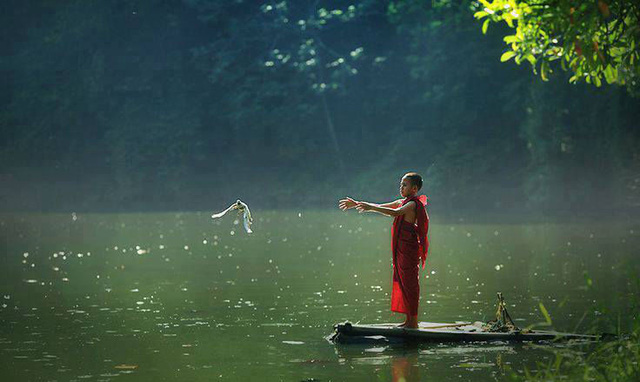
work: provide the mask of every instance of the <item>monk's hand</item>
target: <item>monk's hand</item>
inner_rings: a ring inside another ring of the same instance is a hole
[[[357,202],[355,208],[361,213],[371,210],[373,206],[372,205],[372,204],[365,202]]]
[[[357,202],[351,198],[347,197],[345,198],[340,200],[339,203],[339,208],[344,211],[356,207],[356,206],[358,202]]]

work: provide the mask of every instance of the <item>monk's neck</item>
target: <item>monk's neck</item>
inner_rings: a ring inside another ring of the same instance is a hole
[[[413,194],[408,196],[404,199],[409,199],[413,198],[417,196],[417,194]]]

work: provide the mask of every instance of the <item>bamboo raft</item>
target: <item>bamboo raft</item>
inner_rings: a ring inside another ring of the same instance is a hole
[[[484,323],[480,322],[468,323],[443,323],[421,322],[418,329],[401,328],[396,324],[381,324],[357,325],[346,322],[335,325],[335,332],[329,339],[334,342],[341,343],[370,341],[375,342],[381,341],[386,342],[396,340],[419,342],[460,342],[513,341],[517,342],[526,341],[579,340],[598,340],[599,336],[568,333],[540,330],[528,330],[504,332],[492,332],[483,330]]]
[[[502,294],[498,292],[498,310],[496,314],[496,319],[487,323],[477,322],[436,323],[432,322],[420,322],[418,328],[407,328],[401,327],[397,324],[378,324],[360,325],[347,322],[335,324],[333,334],[326,338],[334,343],[364,342],[395,342],[399,341],[422,342],[472,342],[505,341],[519,342],[526,341],[537,342],[541,341],[572,340],[592,341],[600,339],[600,336],[558,332],[551,330],[520,329],[513,322],[507,311]]]

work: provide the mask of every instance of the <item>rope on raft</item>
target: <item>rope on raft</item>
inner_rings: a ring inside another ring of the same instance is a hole
[[[511,318],[507,310],[505,302],[502,293],[498,291],[497,295],[498,299],[498,308],[496,314],[496,319],[488,322],[482,326],[483,331],[492,332],[519,332],[522,330],[517,327]]]

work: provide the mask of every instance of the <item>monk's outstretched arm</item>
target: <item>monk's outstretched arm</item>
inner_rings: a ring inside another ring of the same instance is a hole
[[[391,202],[380,204],[378,204],[378,206],[383,207],[392,208],[396,208],[400,207],[403,199],[399,199]]]
[[[340,200],[339,203],[339,208],[344,211],[352,208],[356,208],[358,203],[366,203],[368,204],[386,208],[396,208],[400,206],[402,202],[402,198],[391,202],[381,204],[377,204],[368,202],[363,202],[357,201],[349,197],[345,198]]]
[[[394,217],[403,215],[413,208],[415,208],[415,202],[412,201],[398,208],[382,207],[384,206],[365,202],[357,202],[356,209],[360,212],[373,211],[389,216]]]

